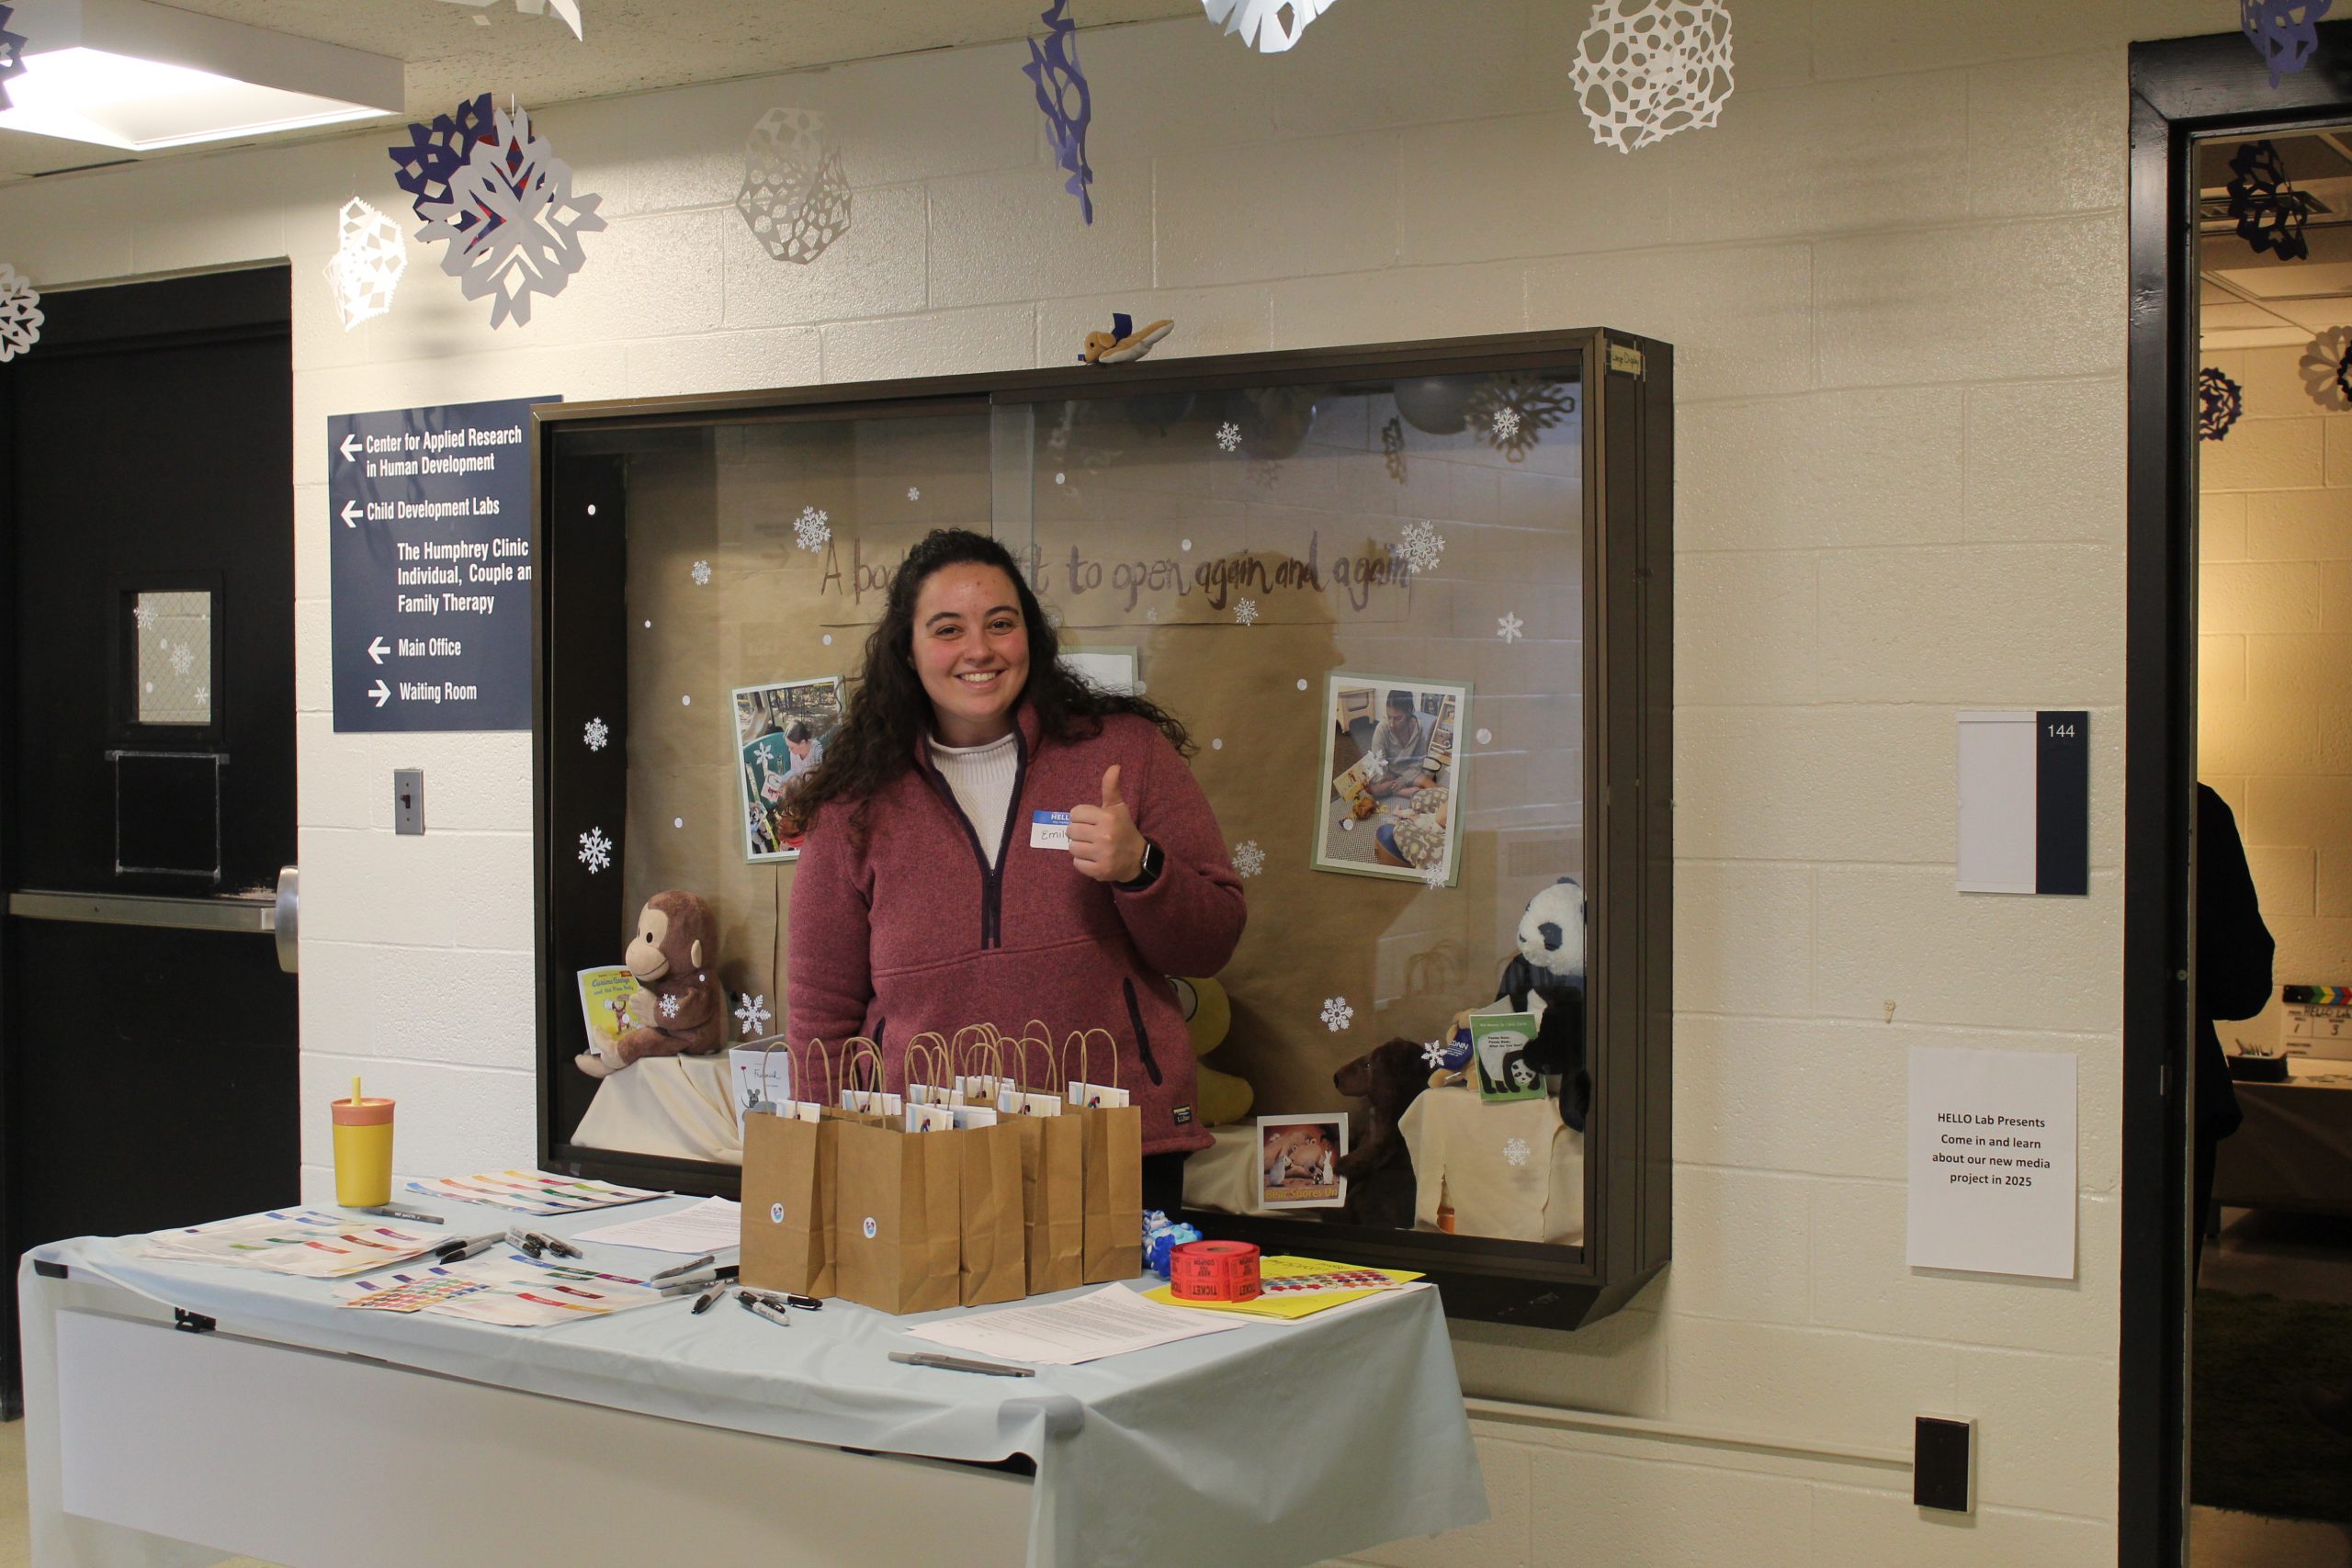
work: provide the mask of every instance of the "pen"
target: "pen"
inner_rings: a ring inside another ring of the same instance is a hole
[[[363,1207],[362,1212],[379,1216],[439,1225],[446,1224],[446,1220],[439,1216],[391,1204]]]
[[[728,1290],[728,1281],[721,1280],[715,1282],[696,1299],[691,1310],[691,1314],[699,1315],[707,1310]]]
[[[756,1297],[771,1305],[813,1311],[821,1310],[822,1303],[818,1299],[797,1293],[767,1292],[746,1287],[743,1293]]]
[[[504,1235],[494,1234],[472,1238],[454,1239],[435,1249],[435,1254],[441,1263],[447,1264],[470,1258],[505,1241]]]
[[[739,1292],[737,1298],[741,1305],[754,1314],[773,1323],[785,1326],[791,1326],[788,1314],[750,1293]]]
[[[714,1255],[706,1254],[691,1260],[654,1273],[648,1276],[649,1281],[660,1281],[692,1273],[715,1263]]]
[[[891,1352],[888,1358],[891,1361],[902,1364],[996,1376],[1032,1377],[1035,1372],[1030,1368],[926,1353]]]

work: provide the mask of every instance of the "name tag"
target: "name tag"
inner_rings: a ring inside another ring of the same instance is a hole
[[[1030,847],[1069,851],[1069,813],[1063,811],[1037,811],[1033,813]]]

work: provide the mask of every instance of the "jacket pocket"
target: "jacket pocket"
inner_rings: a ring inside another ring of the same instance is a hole
[[[1163,1077],[1151,1049],[1148,1030],[1144,1022],[1133,977],[1122,979],[1123,993],[1143,1066],[1151,1082],[1156,1086],[1162,1084]]]

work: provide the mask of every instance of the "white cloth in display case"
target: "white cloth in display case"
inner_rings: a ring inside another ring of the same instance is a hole
[[[573,1145],[662,1157],[741,1164],[741,1143],[730,1100],[729,1058],[724,1054],[646,1058],[600,1081],[595,1098],[571,1137]]]
[[[1550,1095],[1523,1100],[1487,1102],[1467,1085],[1430,1089],[1418,1096],[1398,1121],[1412,1158],[1417,1186],[1416,1224],[1437,1229],[1440,1203],[1451,1203],[1456,1235],[1578,1246],[1585,1236],[1584,1136],[1562,1123],[1558,1105]]]

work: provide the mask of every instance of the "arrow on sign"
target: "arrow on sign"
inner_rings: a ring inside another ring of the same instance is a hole
[[[375,664],[380,665],[389,649],[379,636],[373,638],[368,647],[367,651]]]
[[[353,460],[357,455],[358,439],[355,434],[347,434],[341,444],[339,449],[345,461]]]
[[[338,514],[346,527],[356,527],[356,524],[359,517],[364,515],[356,501],[347,501]]]
[[[372,697],[375,705],[379,709],[384,706],[390,694],[390,690],[379,677],[367,694]]]

